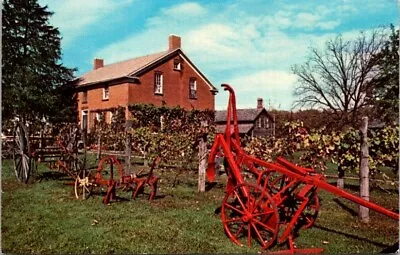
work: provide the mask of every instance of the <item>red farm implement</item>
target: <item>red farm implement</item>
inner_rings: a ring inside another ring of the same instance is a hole
[[[365,200],[327,183],[322,175],[311,169],[298,166],[280,157],[273,163],[260,160],[245,153],[240,144],[236,105],[235,93],[229,85],[223,84],[222,87],[230,92],[227,113],[227,122],[224,134],[217,134],[209,156],[207,174],[208,180],[213,181],[215,176],[215,159],[217,155],[225,157],[225,168],[228,178],[226,189],[226,194],[222,202],[221,217],[225,232],[232,241],[241,246],[245,244],[251,246],[252,242],[259,243],[262,249],[267,249],[278,243],[287,243],[290,250],[279,251],[275,253],[319,253],[324,251],[320,248],[298,249],[294,247],[293,239],[300,229],[307,229],[313,225],[318,215],[320,205],[317,190],[322,189],[331,193],[349,200],[392,218],[398,221],[400,215],[373,203]]]
[[[148,185],[150,189],[149,200],[151,200],[155,197],[157,190],[158,177],[153,175],[153,171],[160,161],[160,157],[156,157],[153,161],[149,173],[144,175],[140,175],[141,171],[136,175],[126,175],[122,165],[115,156],[105,156],[100,161],[97,169],[95,173],[88,170],[84,169],[78,174],[75,180],[75,194],[77,199],[85,199],[89,197],[94,187],[104,186],[108,188],[103,198],[103,203],[107,204],[116,198],[116,189],[121,188],[126,191],[132,190],[132,198],[135,199],[138,195],[144,191],[144,186]]]
[[[15,173],[18,181],[27,183],[32,172],[36,167],[36,161],[47,163],[50,169],[65,174],[73,180],[75,195],[76,199],[85,199],[94,193],[93,188],[98,187],[106,187],[106,193],[103,198],[103,203],[107,204],[116,198],[116,189],[121,188],[126,191],[132,191],[132,198],[134,199],[141,193],[143,193],[145,185],[150,188],[149,201],[155,197],[157,190],[157,185],[159,178],[153,174],[153,170],[160,163],[160,157],[155,158],[148,174],[141,174],[143,170],[136,175],[132,175],[126,174],[121,163],[115,156],[105,156],[99,162],[97,168],[87,168],[86,163],[86,148],[83,149],[83,153],[79,153],[78,146],[80,138],[80,130],[76,124],[65,125],[60,131],[59,135],[53,139],[51,146],[39,146],[32,137],[29,136],[26,126],[22,123],[18,122],[14,131],[14,137],[11,149],[13,156]]]

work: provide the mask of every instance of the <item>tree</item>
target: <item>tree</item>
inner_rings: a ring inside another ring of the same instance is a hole
[[[63,66],[61,62],[60,34],[57,28],[52,27],[47,20],[53,14],[47,10],[47,6],[43,7],[38,4],[36,0],[5,0],[3,4],[2,21],[2,38],[3,52],[2,75],[3,80],[2,111],[3,120],[8,120],[18,117],[23,121],[36,122],[45,118],[49,120],[60,120],[59,117],[75,117],[72,85],[68,83],[73,77],[73,70]]]
[[[385,40],[385,29],[374,30],[370,33],[361,32],[359,36],[354,40],[345,40],[341,35],[327,42],[323,51],[321,51],[315,48],[311,48],[308,60],[303,65],[296,65],[292,67],[292,71],[298,77],[298,83],[295,88],[294,93],[298,98],[295,102],[295,106],[304,106],[319,107],[332,113],[332,121],[341,123],[341,125],[348,124],[354,124],[357,120],[359,111],[370,104],[368,99],[372,97],[373,85],[370,81],[374,79],[377,75],[376,57],[374,57],[380,50]]]
[[[391,32],[388,39],[384,44],[380,52],[379,52],[374,56],[377,62],[378,74],[371,82],[374,87],[374,95],[373,102],[375,106],[375,110],[376,116],[385,121],[390,122],[398,120],[399,106],[399,97],[398,99],[399,91],[399,29],[396,32],[392,23],[390,27]]]

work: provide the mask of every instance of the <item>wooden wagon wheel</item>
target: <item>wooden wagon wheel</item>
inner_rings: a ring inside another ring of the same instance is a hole
[[[65,150],[69,152],[73,153],[77,152],[77,146],[79,138],[79,130],[78,125],[74,124],[70,124],[65,127],[61,129],[60,133],[57,138],[57,142],[60,147]]]
[[[62,168],[59,167],[59,169],[65,172],[72,177],[76,178],[82,169],[84,169],[86,164],[86,154],[83,160],[78,159],[78,146],[77,146],[79,138],[79,129],[76,124],[72,124],[67,126],[61,130],[57,138],[57,142],[62,150],[62,154],[59,161],[62,163]]]
[[[279,230],[279,216],[277,207],[269,194],[258,186],[253,184],[245,183],[238,185],[226,194],[222,203],[221,216],[225,231],[229,238],[235,243],[241,246],[245,243],[250,247],[252,242],[251,240],[254,239],[261,245],[263,249],[266,249],[275,243]],[[247,199],[243,194],[243,189],[247,189],[250,195]]]
[[[18,122],[14,130],[13,149],[13,154],[14,168],[17,180],[23,183],[27,183],[29,179],[34,162],[31,156],[30,148],[29,143],[29,138],[27,130],[24,124],[20,122]]]

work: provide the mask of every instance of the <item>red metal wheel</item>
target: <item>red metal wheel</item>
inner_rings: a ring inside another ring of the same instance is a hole
[[[277,207],[268,192],[254,184],[244,183],[236,186],[229,192],[225,195],[222,205],[222,221],[226,233],[231,240],[238,245],[242,246],[246,241],[248,246],[251,246],[251,239],[255,239],[265,250],[275,243],[279,230],[279,217]],[[247,190],[249,197],[244,196],[244,190]]]
[[[123,167],[122,165],[116,157],[112,156],[104,156],[100,161],[98,165],[96,179],[101,180],[113,180],[120,181],[124,175],[123,171]]]
[[[311,191],[307,196],[309,200],[306,205],[304,209],[300,214],[295,225],[298,230],[300,228],[305,229],[310,228],[315,222],[318,215],[319,209],[319,199],[316,191]],[[293,218],[293,217],[298,210],[303,201],[295,196],[294,194],[289,194],[283,202],[279,207],[280,218],[281,220],[281,224],[288,224]]]
[[[257,185],[261,187],[269,192],[274,195],[278,193],[288,182],[289,181],[288,177],[277,172],[273,170],[264,170],[259,176],[257,180]]]
[[[312,191],[314,192],[311,192],[309,196],[308,195],[309,201],[306,207],[300,216],[300,224],[302,224],[302,228],[305,229],[310,228],[315,222],[318,216],[319,208],[320,204],[319,203],[319,198],[316,191]]]

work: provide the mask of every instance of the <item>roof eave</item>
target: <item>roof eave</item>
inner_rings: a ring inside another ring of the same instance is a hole
[[[135,82],[139,81],[139,78],[135,76],[120,76],[122,77],[117,77],[109,79],[93,82],[89,83],[79,84],[75,87],[79,88],[86,87],[97,85],[103,83],[110,83],[120,81],[122,80],[128,82]]]

